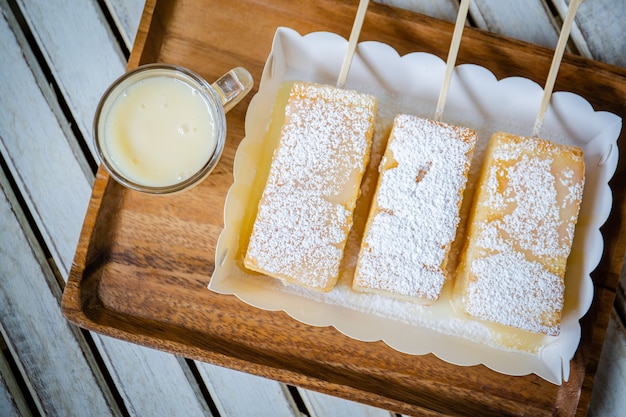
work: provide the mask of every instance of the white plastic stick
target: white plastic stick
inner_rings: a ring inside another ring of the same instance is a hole
[[[339,75],[337,83],[337,87],[344,88],[353,57],[357,44],[364,19],[369,2],[369,0],[360,0],[356,16],[354,21],[345,56]]]
[[[455,65],[463,30],[468,12],[470,0],[462,0],[460,5],[454,30],[452,40],[447,59],[443,83],[440,92],[434,118],[435,121],[441,121],[444,108],[452,75]]]
[[[564,52],[574,18],[579,7],[583,0],[571,0],[568,9],[560,34],[555,51],[547,80],[545,85],[542,99],[533,129],[532,136],[536,137],[539,135],[551,97],[559,68]]]

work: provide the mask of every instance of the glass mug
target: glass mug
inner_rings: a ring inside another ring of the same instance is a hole
[[[226,121],[225,114],[251,90],[253,83],[250,73],[242,67],[234,68],[211,84],[189,69],[169,64],[147,64],[125,73],[108,88],[99,102],[94,118],[94,137],[96,149],[102,163],[113,178],[130,189],[153,194],[170,194],[191,188],[207,177],[219,161],[224,148],[226,136]]]

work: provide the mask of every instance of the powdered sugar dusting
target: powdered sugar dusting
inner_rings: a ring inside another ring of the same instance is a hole
[[[577,148],[557,145],[543,140],[503,134],[494,134],[483,170],[483,182],[479,186],[466,263],[469,267],[465,293],[466,312],[476,317],[531,331],[554,335],[558,335],[564,292],[563,276],[570,251],[584,184],[584,167],[581,151]]]
[[[352,214],[358,194],[360,182],[368,160],[377,101],[373,96],[323,85],[297,82],[293,85],[286,109],[280,142],[275,152],[268,179],[259,206],[245,260],[246,267],[312,288],[328,290],[336,281],[343,250],[352,221]]]
[[[446,260],[460,220],[459,210],[472,152],[477,139],[476,133],[469,129],[436,122],[409,115],[399,115],[395,120],[387,149],[380,166],[380,178],[362,245],[353,284],[355,289],[369,291],[381,291],[403,296],[424,298],[431,301],[438,298],[446,278]]]
[[[467,297],[469,301],[467,307],[467,312],[475,317],[535,332],[553,335],[558,334],[558,325],[554,324],[550,325],[544,323],[554,323],[554,317],[560,316],[563,303],[563,286],[561,277],[548,271],[537,262],[528,261],[520,252],[516,252],[506,249],[493,255],[475,260],[472,265],[472,273],[481,278],[474,282],[468,288]],[[527,281],[524,285],[520,285],[520,276],[527,277]]]

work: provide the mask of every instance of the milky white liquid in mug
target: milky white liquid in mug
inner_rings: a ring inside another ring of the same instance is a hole
[[[130,86],[115,99],[105,120],[104,141],[106,152],[119,171],[130,180],[143,185],[158,187],[177,184],[198,172],[209,159],[215,150],[217,139],[216,120],[208,104],[195,88],[173,77],[159,76],[144,79]]]

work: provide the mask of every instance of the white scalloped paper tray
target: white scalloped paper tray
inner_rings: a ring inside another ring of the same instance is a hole
[[[234,180],[225,203],[225,225],[216,248],[216,267],[208,287],[215,292],[234,295],[253,306],[270,311],[282,310],[303,323],[318,326],[332,326],[349,337],[363,341],[383,341],[393,349],[413,355],[432,353],[444,361],[463,366],[482,364],[501,373],[513,375],[535,374],[557,385],[569,377],[569,363],[579,343],[581,331],[579,320],[589,309],[593,296],[593,285],[590,275],[600,261],[603,251],[603,239],[599,230],[611,211],[612,195],[608,182],[615,171],[618,159],[617,139],[621,129],[621,118],[609,112],[596,112],[586,100],[572,93],[556,92],[547,111],[540,136],[554,141],[582,146],[585,152],[586,180],[583,200],[566,275],[566,290],[561,333],[558,337],[531,337],[533,349],[503,348],[499,341],[508,336],[481,322],[456,313],[446,294],[435,305],[427,307],[378,295],[356,293],[350,290],[350,267],[354,266],[354,259],[348,259],[337,286],[329,293],[320,293],[285,284],[278,280],[247,271],[242,265],[243,254],[262,188],[257,182],[267,174],[274,144],[266,136],[279,88],[284,81],[299,80],[335,84],[347,44],[346,39],[329,32],[317,32],[302,36],[289,28],[279,28],[275,35],[272,50],[266,62],[258,92],[249,104],[245,124],[246,134],[237,151],[234,163]],[[391,46],[377,42],[362,42],[358,46],[345,87],[376,95],[380,102],[370,170],[377,170],[377,157],[382,151],[380,143],[387,133],[396,114],[409,113],[432,119],[446,64],[434,55],[416,52],[401,57]],[[477,65],[467,64],[455,68],[442,121],[475,129],[480,137],[470,174],[470,188],[479,170],[486,143],[493,132],[501,130],[520,135],[530,136],[543,88],[528,79],[513,77],[499,80],[488,70]],[[376,183],[366,175],[363,185],[364,195]],[[358,248],[358,236],[352,236],[348,244]]]

